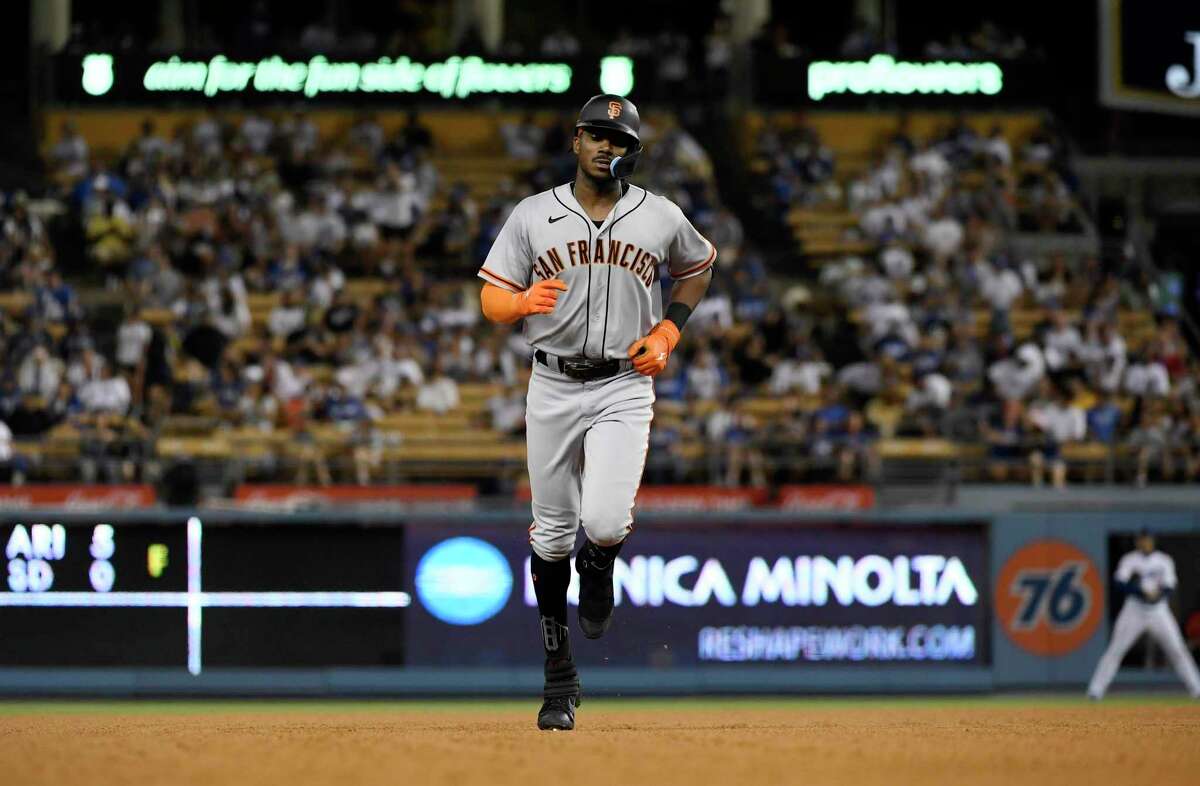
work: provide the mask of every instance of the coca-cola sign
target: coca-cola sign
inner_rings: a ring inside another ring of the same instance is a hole
[[[76,510],[105,510],[147,508],[155,504],[156,496],[152,486],[145,484],[103,485],[39,484],[10,487],[0,487],[0,509],[21,509],[41,507],[53,507]]]

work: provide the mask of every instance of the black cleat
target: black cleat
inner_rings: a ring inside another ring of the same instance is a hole
[[[575,730],[575,697],[569,696],[545,698],[538,715],[537,725],[540,730],[569,731]]]
[[[611,626],[614,607],[613,567],[615,555],[609,556],[589,540],[576,556],[576,568],[580,578],[579,593],[578,619],[580,628],[588,639],[599,639]]]
[[[568,628],[549,617],[542,617],[540,621],[546,656],[544,676],[543,704],[538,714],[538,729],[572,731],[575,726],[575,710],[582,702],[582,687],[571,653]]]
[[[581,605],[579,616],[579,626],[585,637],[589,639],[597,639],[602,637],[611,626],[612,618],[612,606],[609,607],[608,615],[602,621],[593,621],[584,616],[584,612]]]

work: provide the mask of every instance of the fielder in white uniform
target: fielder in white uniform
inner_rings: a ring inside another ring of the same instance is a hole
[[[1103,698],[1126,653],[1144,632],[1156,639],[1166,652],[1172,665],[1193,698],[1200,698],[1200,674],[1186,646],[1167,599],[1177,586],[1175,566],[1171,557],[1156,549],[1153,534],[1144,530],[1139,533],[1136,550],[1125,554],[1119,561],[1114,580],[1125,590],[1127,597],[1115,622],[1110,643],[1098,664],[1087,691],[1089,697],[1097,700]]]
[[[654,397],[652,377],[664,369],[688,316],[706,292],[717,252],[670,200],[627,182],[641,152],[639,115],[631,101],[611,94],[591,98],[580,111],[572,146],[578,162],[574,181],[524,199],[507,219],[478,274],[484,281],[481,299],[485,316],[498,324],[524,320],[524,335],[535,350],[527,401],[527,458],[532,497],[531,565],[546,659],[544,701],[538,717],[539,729],[572,730],[581,689],[569,642],[566,609],[571,554],[580,524],[588,537],[575,560],[580,579],[579,624],[586,637],[599,638],[610,626],[613,609],[613,563],[632,526],[632,510],[645,464]],[[666,265],[674,282],[665,316],[660,292],[659,265]]]

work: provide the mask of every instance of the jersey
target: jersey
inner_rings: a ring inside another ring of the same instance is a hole
[[[1139,577],[1141,592],[1157,592],[1161,600],[1165,591],[1175,589],[1177,580],[1174,562],[1170,556],[1160,551],[1156,551],[1146,554],[1139,550],[1135,550],[1124,555],[1119,562],[1114,576],[1117,581],[1124,584],[1132,580],[1135,574]]]
[[[560,293],[554,311],[547,315],[531,315],[524,319],[525,338],[533,347],[558,356],[600,359],[626,359],[629,345],[649,332],[663,317],[658,268],[664,262],[675,281],[703,274],[716,262],[716,248],[696,230],[677,205],[668,199],[631,184],[598,227],[575,198],[571,184],[564,184],[524,199],[513,210],[495,240],[478,274],[486,282],[514,292],[523,291],[539,280],[561,279],[569,289]]]

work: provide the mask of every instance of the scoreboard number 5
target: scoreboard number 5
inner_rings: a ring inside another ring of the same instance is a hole
[[[97,592],[105,593],[111,591],[115,582],[115,571],[110,560],[115,553],[115,543],[113,526],[105,524],[99,524],[94,528],[89,552],[94,560],[89,569],[89,578],[92,588]]]

